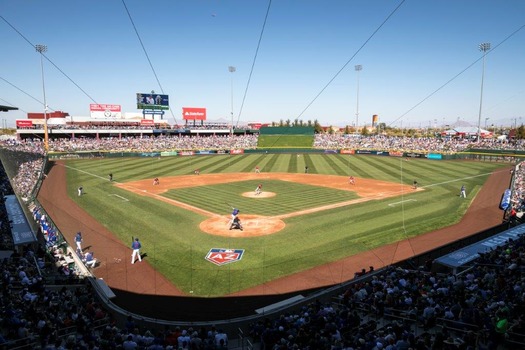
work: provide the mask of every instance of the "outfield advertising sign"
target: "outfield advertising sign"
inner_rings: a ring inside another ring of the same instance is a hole
[[[184,120],[206,120],[206,108],[187,107],[183,107],[182,112],[183,121]]]

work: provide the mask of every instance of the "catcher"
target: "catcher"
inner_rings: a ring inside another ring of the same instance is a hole
[[[234,229],[238,229],[242,231],[243,231],[243,227],[240,220],[238,216],[236,216],[233,220],[231,224],[229,229],[231,230]]]

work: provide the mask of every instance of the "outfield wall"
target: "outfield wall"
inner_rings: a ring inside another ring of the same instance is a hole
[[[451,153],[429,153],[418,151],[399,151],[360,149],[323,149],[288,147],[283,148],[241,149],[219,149],[197,150],[182,150],[150,152],[122,152],[100,151],[72,152],[53,152],[48,155],[49,160],[61,160],[87,158],[115,158],[138,157],[160,157],[183,156],[214,155],[269,154],[337,154],[397,157],[408,159],[451,160],[457,159],[460,160],[472,160],[492,162],[519,163],[525,156],[525,152],[519,151],[493,150],[475,150],[467,152]]]

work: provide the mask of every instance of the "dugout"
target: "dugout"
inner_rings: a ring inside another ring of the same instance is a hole
[[[521,225],[510,228],[504,231],[491,236],[474,243],[451,252],[434,260],[434,264],[439,266],[435,268],[443,271],[443,267],[450,272],[455,274],[469,267],[470,263],[478,259],[482,254],[487,253],[496,248],[506,245],[509,241],[517,239],[525,233],[525,225],[521,223]]]

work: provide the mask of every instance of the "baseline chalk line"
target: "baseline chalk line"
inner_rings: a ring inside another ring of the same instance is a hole
[[[129,201],[128,199],[119,195],[115,194],[110,194],[107,196],[114,196],[119,198],[123,200],[124,201]]]
[[[408,199],[403,201],[387,204],[389,205],[387,206],[395,206],[402,203],[407,202],[414,201],[418,201],[414,199]]]

